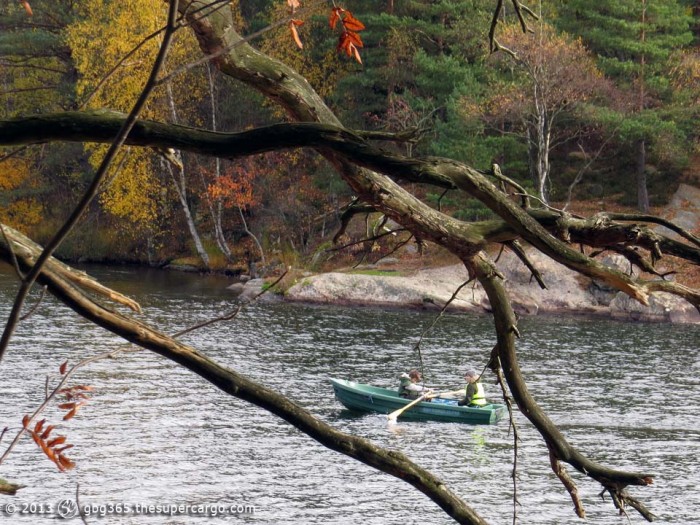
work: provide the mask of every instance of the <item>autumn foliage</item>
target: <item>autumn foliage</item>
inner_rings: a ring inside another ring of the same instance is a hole
[[[329,18],[329,25],[332,30],[339,30],[340,32],[337,48],[338,52],[343,52],[349,57],[354,58],[357,62],[362,63],[359,51],[364,45],[358,31],[365,30],[365,25],[351,14],[351,12],[341,7],[334,6],[331,10]],[[304,47],[299,35],[298,28],[305,23],[301,20],[293,17],[289,22],[289,26],[292,37],[299,49]],[[290,10],[292,17],[301,5],[299,0],[287,0]]]
[[[67,437],[54,434],[55,425],[46,425],[47,419],[42,419],[30,428],[32,416],[24,415],[22,425],[30,434],[37,445],[42,451],[62,472],[74,468],[75,464],[64,452],[74,446],[67,443]],[[77,385],[60,389],[55,393],[63,397],[63,402],[58,405],[59,409],[67,411],[62,419],[66,421],[72,419],[78,411],[87,401],[93,388],[87,385]],[[59,368],[60,375],[65,377],[68,366],[67,360]]]
[[[56,464],[60,471],[70,470],[75,466],[74,462],[64,454],[65,450],[72,448],[73,444],[66,444],[67,437],[63,436],[58,436],[52,437],[51,434],[55,427],[52,425],[44,426],[46,419],[43,419],[37,423],[33,429],[27,427],[29,420],[29,416],[24,416],[23,423],[25,427],[31,434],[34,441],[51,461]]]

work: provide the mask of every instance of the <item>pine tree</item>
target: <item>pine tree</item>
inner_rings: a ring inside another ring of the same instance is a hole
[[[649,208],[646,174],[647,150],[658,132],[658,126],[665,127],[668,119],[659,108],[663,101],[669,99],[670,93],[667,73],[668,61],[673,51],[692,43],[692,34],[689,29],[691,18],[677,0],[619,0],[615,2],[592,2],[584,0],[570,0],[563,4],[558,22],[560,27],[570,33],[581,36],[584,42],[598,57],[599,65],[604,72],[630,93],[632,102],[626,116],[620,115],[620,133],[627,142],[635,146],[637,201],[639,209],[646,212]]]

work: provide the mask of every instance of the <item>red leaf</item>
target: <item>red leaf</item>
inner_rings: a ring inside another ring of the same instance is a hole
[[[347,31],[347,37],[350,41],[353,44],[357,47],[361,48],[363,47],[363,43],[361,39],[359,34],[351,31]]]
[[[59,436],[47,442],[47,446],[50,448],[57,446],[55,445],[60,445],[65,443],[66,439],[67,439],[66,436]]]
[[[365,27],[364,24],[357,19],[353,17],[349,11],[346,11],[346,15],[343,19],[343,23],[347,31],[360,31],[366,28]]]
[[[27,428],[29,423],[31,419],[29,415],[25,415],[22,420],[22,424],[24,428]]]
[[[49,425],[44,431],[41,435],[41,439],[45,439],[44,440],[48,438],[51,432],[54,428],[54,426],[53,425]]]
[[[59,468],[62,467],[64,468],[62,469],[69,470],[75,467],[75,463],[71,460],[65,456],[61,455],[58,456]]]
[[[335,30],[336,27],[338,22],[341,18],[340,16],[341,14],[344,10],[340,7],[336,7],[331,10],[331,14],[329,18],[329,23],[332,30]]]
[[[38,434],[42,432],[43,426],[46,421],[46,419],[43,419],[37,423],[34,429],[34,433],[35,432]]]
[[[297,46],[301,49],[303,49],[303,43],[302,43],[298,33],[297,26],[303,24],[303,22],[299,21],[291,20],[289,25],[292,36]],[[294,23],[296,22],[301,22],[299,23]]]
[[[66,421],[73,418],[76,414],[78,409],[78,407],[76,406],[66,414],[63,418],[64,421]]]
[[[26,0],[21,0],[21,2],[28,16],[33,16],[33,12],[31,7],[28,1]]]
[[[59,371],[61,375],[64,375],[67,369],[68,362],[66,359],[60,366]]]
[[[63,403],[58,405],[58,408],[61,409],[72,409],[75,407],[76,403],[74,402],[69,402],[67,403]]]

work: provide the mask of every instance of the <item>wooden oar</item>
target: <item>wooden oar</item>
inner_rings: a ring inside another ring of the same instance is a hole
[[[402,414],[402,413],[425,399],[429,399],[436,396],[434,394],[426,393],[403,407],[387,415],[388,423],[396,423],[398,416]]]
[[[463,387],[462,389],[451,391],[438,393],[435,397],[440,398],[444,398],[449,399],[453,398],[451,396],[454,396],[460,394],[464,394],[465,390]],[[451,397],[444,397],[446,396],[450,396]]]

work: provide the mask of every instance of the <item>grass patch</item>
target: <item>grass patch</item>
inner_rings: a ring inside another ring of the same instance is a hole
[[[383,276],[400,276],[401,272],[397,270],[389,269],[385,270],[373,269],[362,269],[358,270],[354,270],[347,273],[354,274],[362,275]]]

